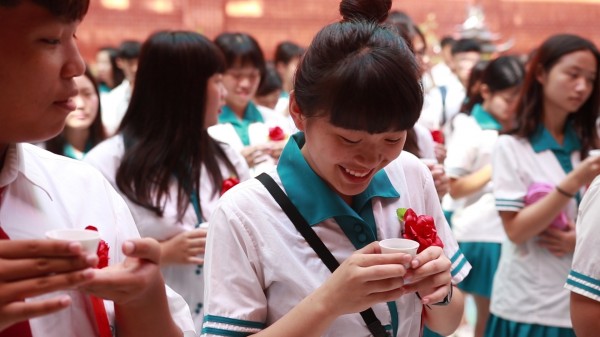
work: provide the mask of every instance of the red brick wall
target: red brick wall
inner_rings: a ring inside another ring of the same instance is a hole
[[[131,6],[127,11],[109,10],[103,7],[100,0],[92,0],[90,11],[78,33],[81,49],[86,59],[93,63],[94,53],[98,47],[108,44],[117,45],[121,40],[131,38],[143,40],[152,32],[161,29],[188,29],[198,31],[212,38],[222,31],[243,31],[252,34],[259,40],[268,58],[272,55],[276,44],[281,40],[288,39],[307,45],[316,32],[324,25],[339,19],[338,8],[339,0],[254,0],[263,2],[263,16],[259,18],[226,17],[225,6],[229,0],[170,0],[174,11],[164,14],[159,14],[148,9],[147,4],[157,0],[130,0]],[[600,45],[600,1],[586,0],[571,1],[559,0],[478,0],[479,4],[484,8],[487,23],[491,31],[501,34],[501,42],[514,37],[515,44],[511,51],[526,53],[549,35],[561,32],[576,33],[595,40]],[[393,7],[407,12],[418,22],[438,36],[455,32],[457,27],[466,19],[466,4],[475,0],[395,0]]]

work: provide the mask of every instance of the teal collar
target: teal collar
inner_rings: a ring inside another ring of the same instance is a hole
[[[475,104],[472,109],[471,114],[476,121],[482,129],[487,130],[501,130],[502,126],[490,113],[485,110],[481,104]]]
[[[81,153],[74,148],[71,144],[67,143],[66,142],[63,148],[63,155],[70,158],[80,160],[82,160],[85,155],[88,152],[93,148],[91,141],[88,141],[86,144],[85,149],[83,153]]]
[[[242,119],[239,118],[231,108],[224,105],[218,119],[219,123],[223,123],[240,124],[241,121],[252,123],[257,122],[264,122],[262,115],[254,103],[250,102],[246,108]]]
[[[364,222],[363,218],[359,215],[364,208],[371,205],[369,201],[375,197],[388,198],[398,198],[401,196],[392,185],[385,171],[381,170],[375,174],[367,189],[354,197],[352,208],[346,204],[340,196],[328,186],[324,180],[316,174],[308,164],[300,151],[305,142],[304,134],[300,132],[290,138],[282,153],[277,166],[277,171],[288,196],[308,222],[312,226],[330,218],[348,216]]]
[[[250,102],[244,111],[244,115],[242,119],[238,118],[238,116],[228,106],[224,106],[218,118],[219,123],[224,124],[228,123],[232,125],[236,133],[240,139],[243,145],[247,146],[250,145],[250,140],[248,130],[250,124],[255,123],[265,123],[262,115],[254,103]]]
[[[531,145],[536,153],[538,153],[546,150],[561,151],[568,153],[581,149],[581,144],[573,126],[572,123],[568,123],[565,127],[565,138],[562,146],[560,145],[543,125],[539,125],[534,133],[530,138]]]

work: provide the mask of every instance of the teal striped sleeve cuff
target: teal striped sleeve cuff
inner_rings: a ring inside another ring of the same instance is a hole
[[[470,265],[460,249],[458,249],[455,253],[450,259],[451,263],[451,269],[452,283],[457,284],[465,278],[468,274],[472,266]]]
[[[524,199],[504,199],[496,198],[495,201],[496,207],[498,210],[505,211],[514,211],[518,212],[519,211],[525,207],[525,204]]]
[[[590,298],[597,301],[600,301],[600,280],[594,278],[575,271],[571,270],[568,276],[566,281],[565,288],[571,290],[571,291]]]
[[[220,316],[210,315],[205,315],[204,318],[202,332],[202,336],[220,336],[241,337],[245,337],[257,333],[265,328],[265,324],[261,322],[257,322],[244,320],[234,319]]]

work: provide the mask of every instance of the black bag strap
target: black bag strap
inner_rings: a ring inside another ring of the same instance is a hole
[[[297,229],[332,273],[339,267],[339,263],[325,245],[284,192],[269,174],[263,173],[256,177],[266,188],[284,212],[289,218]],[[369,308],[360,313],[369,330],[374,337],[385,337],[389,335],[371,308]]]

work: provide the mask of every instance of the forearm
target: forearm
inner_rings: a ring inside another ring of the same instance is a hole
[[[458,288],[454,287],[452,299],[450,303],[446,306],[438,306],[434,305],[424,306],[425,313],[424,320],[425,325],[431,330],[445,336],[453,333],[457,329],[461,322],[464,310],[464,297],[462,293]]]
[[[468,196],[481,190],[491,179],[492,170],[491,165],[486,165],[481,169],[466,176],[450,180],[450,195],[455,199]]]
[[[164,285],[157,284],[157,291],[149,292],[149,296],[144,296],[144,300],[125,305],[115,305],[116,327],[118,337],[179,337],[183,336],[183,332],[175,324],[170,313]]]
[[[273,324],[260,332],[252,336],[261,337],[278,337],[282,336],[291,337],[317,337],[322,336],[332,323],[338,316],[332,313],[332,310],[325,305],[323,301],[319,299],[318,291],[308,296],[304,299],[284,316]]]
[[[543,232],[567,205],[570,199],[554,189],[553,191],[535,203],[527,206],[518,212],[508,212],[500,211],[506,233],[510,240],[518,244],[523,243]]]
[[[600,320],[598,320],[600,313],[600,302],[572,292],[571,295],[571,318],[575,332],[578,337],[588,337],[597,336],[600,329]]]

